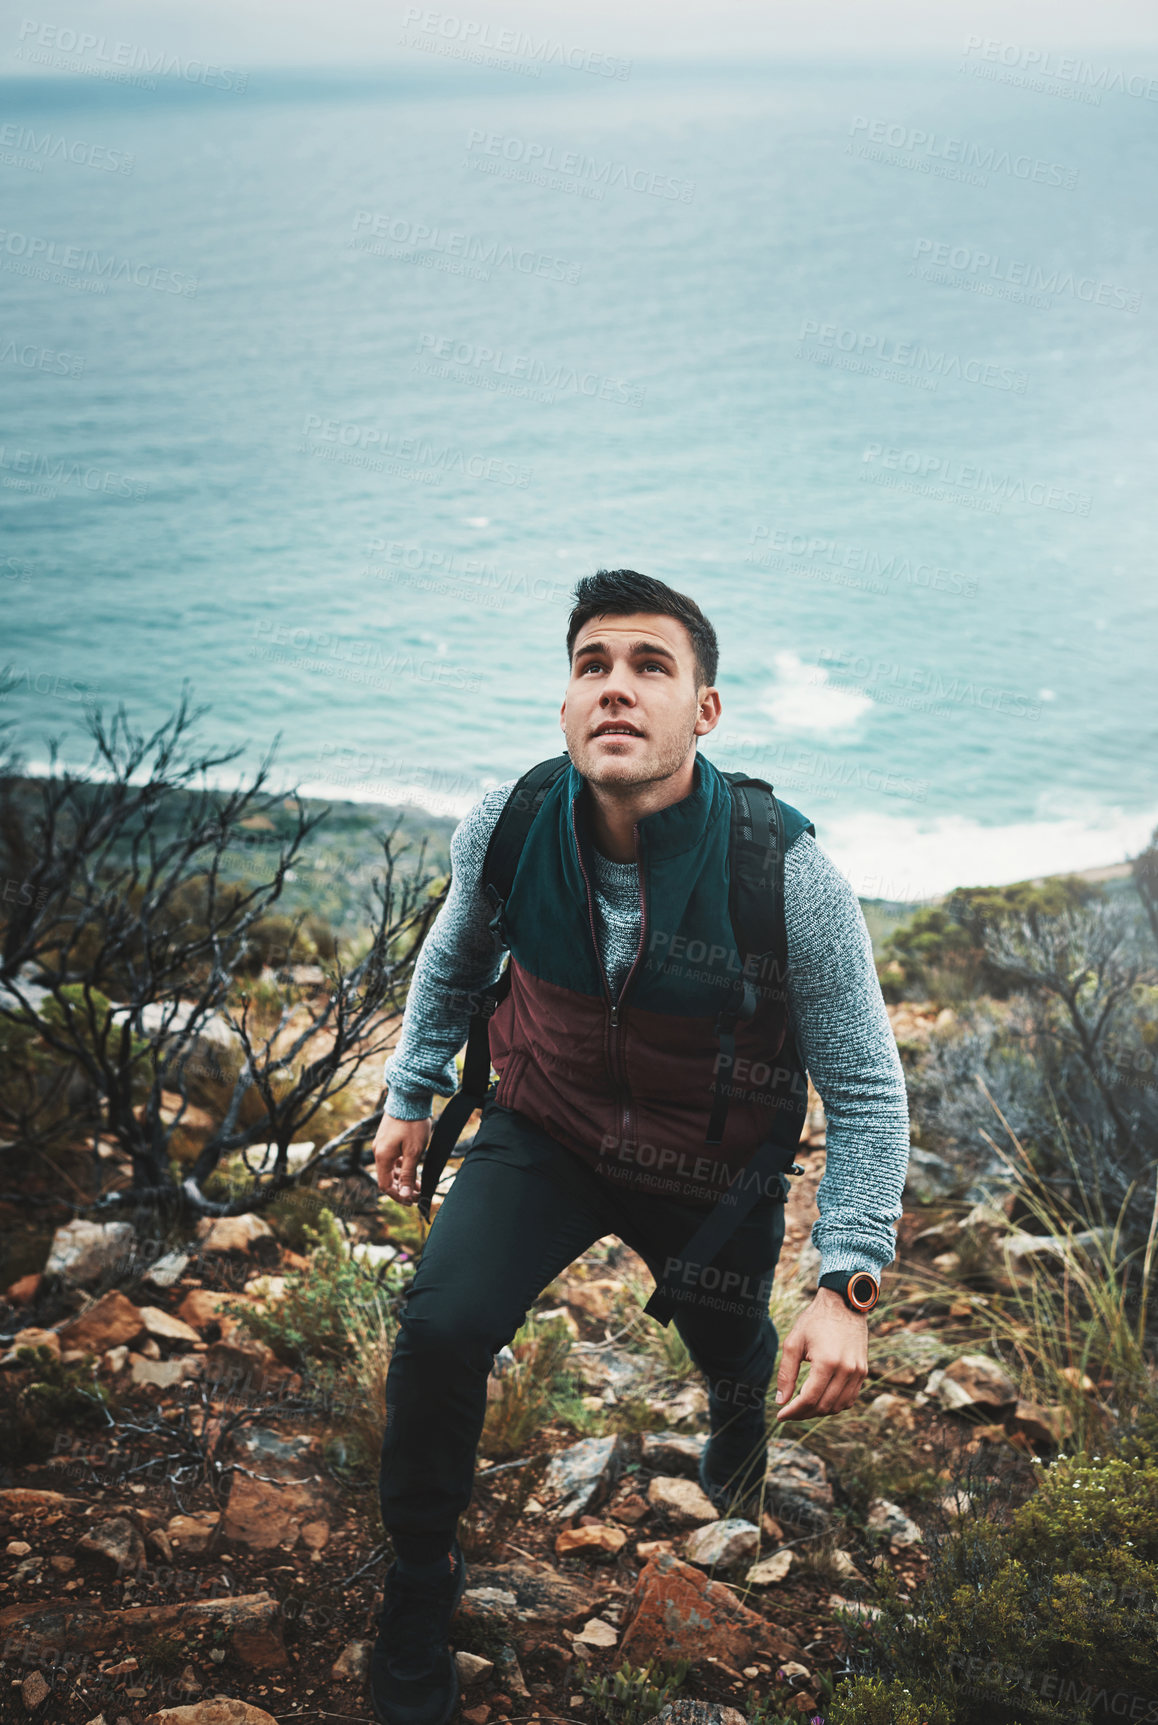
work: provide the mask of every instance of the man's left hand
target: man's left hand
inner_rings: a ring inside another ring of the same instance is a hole
[[[798,1318],[784,1343],[777,1381],[778,1420],[802,1419],[833,1414],[847,1409],[856,1399],[867,1374],[867,1317],[849,1308],[840,1294],[831,1288],[820,1288],[809,1307]],[[812,1367],[802,1392],[794,1395],[800,1364],[806,1358]]]

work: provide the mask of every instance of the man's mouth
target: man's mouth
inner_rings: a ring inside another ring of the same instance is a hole
[[[597,727],[593,734],[596,737],[600,737],[616,735],[635,736],[640,737],[643,733],[635,727],[626,722],[620,721],[607,722]]]

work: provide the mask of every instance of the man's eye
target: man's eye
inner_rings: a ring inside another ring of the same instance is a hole
[[[666,671],[666,666],[658,662],[650,662],[645,665],[644,669],[649,669],[654,668],[662,671]]]

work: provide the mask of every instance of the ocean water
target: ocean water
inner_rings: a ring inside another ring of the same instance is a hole
[[[189,688],[206,748],[244,751],[219,777],[254,766],[276,738],[273,780],[312,795],[410,803],[458,816],[489,786],[558,751],[570,586],[599,565],[636,567],[694,595],[718,628],[724,716],[704,748],[719,765],[756,771],[804,811],[862,895],[901,898],[1117,861],[1142,844],[1158,819],[1155,725],[1155,180],[1158,104],[1106,88],[1095,101],[995,82],[963,64],[635,67],[629,79],[469,70],[418,52],[388,73],[252,74],[244,94],[160,80],[156,90],[57,76],[4,81],[0,277],[2,587],[8,715],[30,762],[89,759],[82,721],[87,702],[151,731]]]

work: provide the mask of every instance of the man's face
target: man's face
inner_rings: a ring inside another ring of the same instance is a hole
[[[662,614],[593,617],[580,630],[573,647],[571,674],[561,710],[561,722],[571,760],[583,777],[603,787],[634,786],[670,777],[687,759],[696,737],[713,729],[719,717],[719,693],[697,683],[692,641],[682,622]]]

